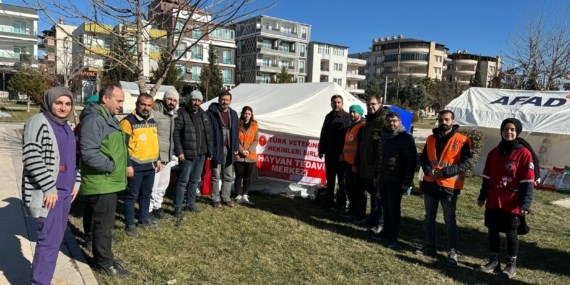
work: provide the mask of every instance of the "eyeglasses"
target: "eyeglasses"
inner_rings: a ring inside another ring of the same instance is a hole
[[[378,103],[366,103],[366,106],[374,106],[378,105]]]

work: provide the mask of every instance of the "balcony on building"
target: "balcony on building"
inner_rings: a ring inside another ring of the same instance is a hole
[[[49,30],[43,31],[44,35],[43,36],[39,36],[40,39],[38,43],[38,49],[45,50],[55,50],[56,44],[56,39],[55,39],[53,31]]]
[[[470,65],[460,65],[458,63],[455,69],[455,73],[459,75],[459,74],[466,75],[475,75],[476,71],[476,64],[474,65],[468,64]]]
[[[261,31],[260,32],[287,38],[300,38],[297,29],[297,23],[291,23],[274,19],[263,17],[261,21],[256,24],[257,31]],[[300,36],[306,38],[306,34],[304,34]]]
[[[357,86],[351,87],[347,86],[345,89],[350,93],[354,95],[359,94],[364,94],[365,92],[365,90],[363,89],[358,89]]]
[[[366,65],[366,60],[359,59],[353,58],[348,58],[347,61],[347,65],[350,66],[362,67]]]
[[[365,75],[361,75],[354,72],[347,72],[347,79],[352,80],[361,81],[366,79],[366,77]]]

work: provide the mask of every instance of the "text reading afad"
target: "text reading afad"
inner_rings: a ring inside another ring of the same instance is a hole
[[[567,99],[563,98],[544,98],[537,96],[533,97],[525,96],[520,96],[514,97],[511,101],[509,96],[503,96],[497,100],[490,102],[490,104],[513,105],[517,104],[522,105],[528,104],[533,105],[540,107],[540,106],[545,107],[557,107],[566,104]]]

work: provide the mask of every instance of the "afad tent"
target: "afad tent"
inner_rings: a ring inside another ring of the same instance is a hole
[[[122,89],[125,93],[125,100],[123,106],[123,113],[131,113],[136,107],[136,101],[139,94],[139,88],[137,82],[132,82],[120,81],[120,85]],[[166,91],[170,89],[175,89],[175,86],[165,85],[161,85],[156,94],[154,99],[162,99]],[[150,90],[155,84],[146,84],[147,93],[151,91]]]
[[[482,88],[470,88],[457,98],[452,101],[446,108],[454,112],[456,121],[461,127],[469,129],[476,128],[484,133],[487,138],[475,169],[475,174],[482,173],[488,152],[498,145],[501,139],[500,132],[500,123],[507,118],[517,118],[523,123],[523,132],[521,136],[529,142],[539,157],[541,166],[564,166],[570,164],[570,91],[535,91],[513,90]]]
[[[335,83],[326,82],[322,83],[266,84],[241,84],[230,91],[232,95],[231,107],[239,114],[244,106],[250,106],[253,110],[254,118],[258,122],[261,133],[257,150],[258,156],[258,176],[287,182],[285,187],[281,184],[264,185],[262,189],[268,190],[273,193],[285,191],[292,194],[308,195],[306,185],[317,185],[325,182],[324,160],[318,158],[318,140],[325,115],[331,111],[330,100],[333,95],[342,95],[346,112],[352,104],[358,104],[366,111],[366,105],[357,98]],[[210,104],[219,100],[215,98],[201,105],[206,111]],[[403,110],[396,110],[409,117],[411,122],[411,113]],[[253,189],[257,187],[252,185]]]

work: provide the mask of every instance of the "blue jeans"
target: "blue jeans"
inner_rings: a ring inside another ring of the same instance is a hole
[[[428,194],[424,194],[425,216],[425,224],[427,236],[427,242],[426,246],[430,249],[436,250],[436,219],[439,203],[441,202],[444,220],[447,230],[447,250],[457,250],[458,238],[458,230],[456,222],[456,210],[457,196],[453,196],[441,199],[432,196]]]
[[[182,206],[184,198],[184,192],[187,188],[187,209],[195,209],[196,192],[197,188],[198,182],[201,176],[205,159],[205,155],[202,155],[195,158],[187,159],[179,163],[179,169],[178,178],[176,186],[176,192],[174,204],[176,215],[182,211]]]
[[[135,171],[133,177],[128,178],[128,185],[124,200],[124,209],[125,223],[127,226],[134,225],[135,202],[138,200],[139,206],[139,219],[140,223],[146,223],[149,217],[149,208],[155,174],[155,169],[149,169],[151,170],[139,171]]]

